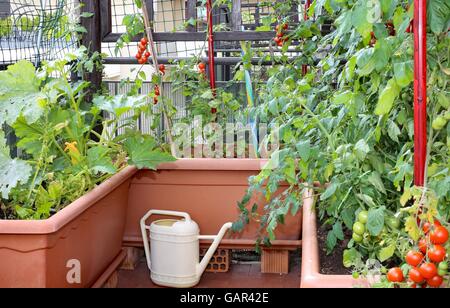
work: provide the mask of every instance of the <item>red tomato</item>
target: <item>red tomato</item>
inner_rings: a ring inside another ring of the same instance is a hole
[[[410,265],[414,267],[418,266],[422,261],[424,257],[424,256],[421,252],[412,250],[408,252],[406,256],[406,262]]]
[[[387,277],[390,282],[401,282],[405,279],[404,278],[402,270],[398,267],[394,267],[389,270],[387,274]]]
[[[165,65],[164,64],[160,64],[159,67],[159,71],[162,73],[166,72],[165,71]]]
[[[138,52],[135,57],[136,57],[137,60],[140,60],[142,58],[142,54],[139,52]]]
[[[278,37],[276,37],[275,39],[274,37],[274,42],[277,44],[282,40]]]
[[[282,28],[285,30],[289,29],[288,28],[288,24],[286,23],[284,24],[283,24]]]
[[[206,67],[205,63],[202,62],[198,64],[198,68],[201,70],[205,70],[206,68]]]
[[[160,91],[159,86],[155,86],[155,95],[158,96],[160,95]]]
[[[433,244],[445,244],[447,241],[449,236],[449,232],[448,231],[445,227],[441,226],[439,226],[434,229],[434,230],[430,232],[430,239]]]
[[[151,54],[149,54],[151,53],[147,51],[145,54],[145,57],[148,58],[149,58]]]
[[[142,52],[146,50],[146,46],[140,43],[138,45],[139,50]]]
[[[419,240],[418,245],[420,251],[424,254],[426,254],[428,247],[427,239],[425,238],[423,238]]]
[[[424,233],[426,234],[430,231],[431,225],[431,223],[429,222],[425,222],[422,229],[423,229]],[[441,224],[436,218],[434,221],[434,226],[436,227],[441,226]]]
[[[282,47],[283,45],[283,41],[279,41],[277,44],[277,46]]]
[[[445,258],[446,254],[446,250],[443,246],[439,245],[435,245],[429,249],[427,254],[430,260],[436,263],[442,262]]]
[[[158,97],[155,96],[153,99],[155,106],[158,102]]]
[[[139,59],[138,63],[141,64],[141,65],[146,63],[147,59],[144,57],[140,59]]]
[[[279,32],[278,32],[276,36],[277,38],[281,38],[285,35],[283,33]]]
[[[145,37],[141,39],[140,43],[143,45],[147,45],[148,43],[147,37],[146,39]]]
[[[437,269],[434,263],[423,263],[419,268],[420,273],[425,279],[429,279],[433,277],[437,274]]]
[[[215,108],[211,108],[211,113],[215,114],[216,112],[217,114],[217,109]]]
[[[417,267],[413,267],[409,272],[409,279],[414,282],[417,283],[422,283],[424,280],[424,278]]]
[[[443,277],[439,276],[440,275],[436,275],[431,278],[427,280],[427,283],[430,287],[437,288],[441,286],[443,282]]]

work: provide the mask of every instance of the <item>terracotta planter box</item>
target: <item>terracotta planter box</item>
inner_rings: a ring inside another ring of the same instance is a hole
[[[316,211],[314,205],[315,201],[311,192],[305,194],[303,206],[303,220],[302,243],[302,254],[301,277],[301,288],[343,288],[364,287],[368,287],[367,281],[363,279],[355,279],[350,275],[324,275],[320,273],[319,243],[318,242],[316,220]]]
[[[132,175],[138,171],[133,167],[128,167],[100,185],[47,220],[35,221],[20,221],[6,220],[0,221],[0,287],[89,287],[95,284],[112,263],[121,255],[122,241],[128,197],[129,186]],[[70,275],[70,270],[76,268],[74,260],[78,260],[80,267],[80,283],[69,283],[66,276]]]
[[[175,162],[158,165],[158,171],[142,170],[135,175],[131,183],[127,220],[124,239],[125,245],[134,246],[142,246],[142,241],[139,223],[142,216],[150,209],[173,210],[187,212],[191,215],[192,219],[197,222],[203,235],[215,235],[226,221],[234,222],[240,214],[237,205],[244,195],[248,186],[248,176],[257,175],[267,161],[260,159],[181,159]],[[301,214],[294,217],[290,215],[286,217],[285,225],[280,225],[277,231],[275,245],[285,246],[284,249],[300,246],[300,240],[302,220]],[[221,244],[222,247],[239,248],[254,248],[254,245],[259,224],[252,221],[243,232],[224,239]],[[255,202],[263,205],[262,196],[254,196],[251,205]]]

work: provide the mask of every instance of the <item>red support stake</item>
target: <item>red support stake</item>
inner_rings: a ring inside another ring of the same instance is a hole
[[[213,30],[212,7],[212,2],[211,0],[207,0],[206,4],[208,24],[208,52],[209,64],[210,86],[213,93],[215,97],[216,92],[215,91],[216,87],[215,80],[215,71],[214,48],[214,41]],[[217,112],[216,108],[212,108],[211,111],[213,114]]]
[[[414,0],[414,181],[416,186],[423,186],[425,181],[425,171],[427,147],[427,62],[426,17],[426,0]]]
[[[305,21],[309,19],[308,14],[308,10],[311,4],[311,0],[306,0],[304,10],[304,19]],[[308,66],[306,65],[302,65],[302,74],[305,75],[308,73]]]

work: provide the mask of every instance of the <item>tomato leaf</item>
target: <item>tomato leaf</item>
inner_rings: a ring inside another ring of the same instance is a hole
[[[386,86],[381,93],[379,97],[375,112],[376,115],[384,115],[389,113],[393,107],[394,101],[398,96],[400,92],[400,90],[397,84],[394,79],[390,79],[392,80],[389,80]]]
[[[302,160],[307,161],[309,160],[311,151],[311,147],[310,140],[303,140],[305,141],[301,141],[296,144],[297,151],[299,152],[299,155]]]
[[[325,200],[329,198],[335,193],[337,189],[340,185],[340,183],[336,182],[334,182],[330,184],[321,196],[320,199],[321,201]]]
[[[357,157],[360,161],[363,161],[366,157],[369,152],[370,152],[370,148],[366,141],[364,139],[360,139],[355,145],[354,150]]]
[[[397,83],[400,87],[405,87],[409,85],[414,79],[413,65],[413,61],[405,61],[407,62],[394,63],[394,73],[395,79]]]
[[[405,224],[405,230],[411,238],[412,239],[415,241],[419,240],[420,236],[420,231],[417,225],[417,221],[415,217],[414,216],[410,216],[406,219]]]
[[[380,175],[377,171],[373,171],[369,176],[368,179],[369,183],[371,183],[378,191],[384,193],[382,194],[386,194],[386,190]]]
[[[395,252],[396,246],[395,244],[390,244],[390,245],[381,249],[378,253],[378,258],[380,262],[383,262],[389,259],[393,256]]]
[[[367,229],[372,236],[378,236],[381,232],[384,226],[384,207],[379,207],[381,208],[373,208],[369,209],[368,214],[368,218],[366,226],[367,226]]]
[[[445,0],[427,0],[427,21],[430,25],[431,30],[436,34],[440,34],[446,30],[449,24],[450,20],[450,2]]]

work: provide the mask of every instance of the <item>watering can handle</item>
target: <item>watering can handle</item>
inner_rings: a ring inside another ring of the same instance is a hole
[[[165,210],[150,210],[144,215],[140,221],[140,224],[143,241],[146,258],[148,267],[151,271],[150,249],[149,245],[147,229],[150,227],[146,225],[146,221],[148,220],[151,215],[160,215],[175,216],[184,217],[186,221],[190,221],[191,219],[189,214],[184,212],[173,211]]]

